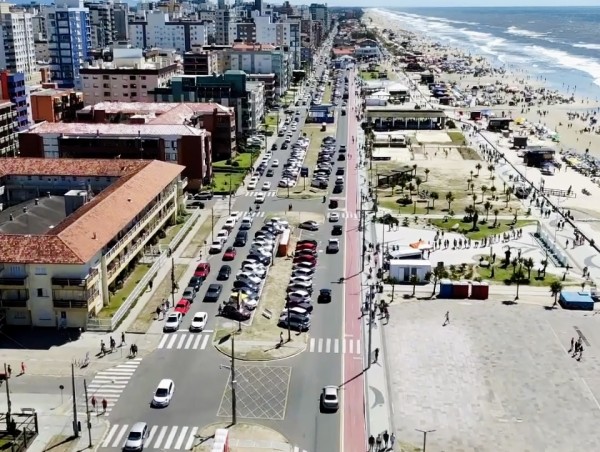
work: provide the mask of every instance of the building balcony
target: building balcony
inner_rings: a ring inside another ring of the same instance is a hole
[[[27,275],[22,276],[0,277],[0,291],[4,289],[11,288],[17,288],[17,289],[25,287],[27,279]]]
[[[53,290],[53,306],[56,308],[68,309],[69,308],[76,308],[80,309],[83,308],[87,309],[90,303],[94,301],[99,295],[99,290]]]
[[[58,277],[52,277],[51,280],[52,286],[64,288],[69,287],[88,288],[98,279],[99,273],[98,267],[90,270],[90,273],[84,278]]]
[[[26,289],[9,289],[7,290],[0,290],[0,308],[26,308],[29,297],[29,291]]]

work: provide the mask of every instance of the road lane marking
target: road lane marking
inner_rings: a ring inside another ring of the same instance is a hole
[[[345,338],[342,342],[342,354],[345,354],[346,352],[346,340]]]
[[[177,349],[181,349],[186,339],[186,335],[181,335],[180,339],[177,346]]]
[[[356,343],[357,345],[356,350],[356,354],[361,354],[361,353],[360,349],[361,351],[360,343],[361,343],[360,339],[356,339]]]
[[[206,347],[210,337],[209,335],[205,335],[203,340],[200,349],[204,350]]]
[[[319,338],[318,343],[318,353],[321,353],[322,352],[323,340],[322,338]]]
[[[158,437],[155,444],[154,443],[154,448],[160,448],[161,443],[168,429],[169,428],[165,426],[163,427],[162,427]]]
[[[351,354],[355,353],[353,352],[353,348],[354,342],[351,340],[349,340],[349,353]]]
[[[108,434],[103,443],[102,442],[102,447],[107,447],[115,433],[118,428],[118,425],[113,425],[108,433]]]
[[[126,432],[128,427],[128,425],[123,425],[121,429],[115,438],[113,444],[112,442],[112,447],[114,448],[118,447],[118,445],[121,441],[121,439]]]
[[[315,348],[315,340],[316,339],[312,338],[310,340],[309,352],[314,352]]]
[[[339,339],[334,339],[334,353],[339,353]]]
[[[145,445],[148,446],[150,445],[152,440],[158,429],[158,426],[153,426],[151,429],[147,439],[146,438]]]
[[[198,430],[198,427],[193,427],[187,442],[186,441],[185,449],[187,450],[191,450]]]
[[[179,427],[178,426],[174,426],[171,431],[164,445],[164,449],[170,449],[171,447],[171,445],[177,433]]]
[[[182,429],[178,439],[175,444],[174,448],[176,449],[180,449],[183,443],[186,438],[186,434],[189,428],[186,426],[185,425]]]
[[[166,348],[171,350],[177,338],[177,336],[176,335],[172,335]]]
[[[188,339],[186,343],[184,348],[187,350],[188,349],[191,347],[192,343],[194,340],[194,335],[192,335],[190,334]]]
[[[160,349],[164,348],[164,346],[167,341],[169,337],[168,335],[163,335],[162,339],[161,340],[158,345],[159,350]]]
[[[330,353],[331,349],[331,340],[332,339],[328,338],[326,340],[326,346],[325,351],[326,353]]]
[[[200,335],[198,335],[195,340],[193,345],[193,349],[197,349],[201,339],[202,339],[202,336]]]

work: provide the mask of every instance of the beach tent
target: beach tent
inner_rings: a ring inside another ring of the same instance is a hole
[[[520,117],[516,119],[515,120],[515,124],[520,125],[524,124],[526,122],[526,118]]]
[[[428,250],[432,248],[432,246],[428,243],[422,240],[418,240],[418,241],[411,244],[410,243],[410,247],[415,249],[422,250]]]

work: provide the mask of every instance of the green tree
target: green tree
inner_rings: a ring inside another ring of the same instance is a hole
[[[428,181],[428,176],[430,172],[430,170],[431,169],[427,168],[424,170],[425,176],[425,181]]]
[[[482,203],[485,199],[485,195],[488,190],[488,187],[486,185],[482,185],[480,189],[482,193]]]
[[[491,195],[492,193],[492,197],[495,201],[495,194],[497,190],[495,186],[492,186],[490,189]]]
[[[525,259],[524,258],[523,265],[527,271],[527,277],[529,281],[531,278],[531,272],[535,264],[533,258],[530,257]]]
[[[499,209],[495,208],[493,212],[494,214],[494,222],[493,227],[495,228],[497,225],[498,217],[499,211],[500,213]]]
[[[433,282],[434,284],[432,293],[431,297],[435,296],[437,285],[440,279],[446,278],[448,276],[448,272],[447,271],[443,265],[437,265],[433,270],[433,278],[434,278]]]
[[[488,170],[490,174],[490,178],[492,177],[494,169],[494,165],[493,164],[489,164],[487,167]]]
[[[550,286],[550,291],[554,298],[554,302],[553,307],[557,305],[558,301],[558,296],[561,292],[563,288],[563,284],[559,281],[553,281]]]
[[[448,211],[452,210],[451,209],[451,205],[455,198],[452,192],[448,192],[445,196],[445,199],[448,204]]]
[[[415,183],[417,191],[418,193],[419,191],[420,186],[423,182],[423,180],[419,177],[417,176],[415,179]]]
[[[412,182],[407,185],[408,192],[409,190],[409,195],[412,196],[413,194],[414,189],[415,191],[415,187]]]
[[[409,280],[413,287],[412,295],[414,298],[416,291],[416,285],[419,281],[419,279],[417,275],[411,275]]]
[[[432,209],[436,208],[435,207],[435,201],[439,199],[439,195],[438,193],[434,191],[435,192],[431,192],[430,195],[429,195],[432,201]]]
[[[486,214],[486,218],[485,219],[486,223],[487,223],[489,215],[489,212],[492,207],[492,204],[488,201],[486,201],[483,206]]]
[[[473,202],[473,206],[475,206],[477,198],[478,198],[477,194],[473,193],[472,196]]]
[[[505,192],[506,194],[506,207],[508,207],[509,201],[510,203],[512,192],[513,194],[513,189],[512,187],[508,187]]]
[[[511,262],[511,267],[512,265],[513,271],[512,276],[514,277],[516,273],[517,266],[519,265],[519,259],[515,257],[516,258],[513,258]]]
[[[480,171],[482,168],[482,167],[481,163],[477,163],[475,167],[477,171],[477,177],[479,177]]]

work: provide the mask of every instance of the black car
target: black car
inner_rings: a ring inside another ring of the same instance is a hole
[[[205,302],[217,302],[219,298],[223,288],[224,287],[220,284],[210,284],[203,300]]]
[[[274,175],[274,170],[272,169],[268,169],[266,173],[266,177],[273,177]]]
[[[278,148],[277,144],[275,143],[274,143],[271,148],[271,150],[276,151]]]
[[[288,145],[289,147],[288,143],[284,142],[281,147],[282,150],[288,149]]]
[[[345,174],[345,169],[342,167],[338,167],[336,170],[336,176],[343,175]]]
[[[248,235],[246,230],[240,230],[236,235],[234,242],[234,246],[237,247],[242,247],[246,245],[247,241]]]
[[[235,289],[246,288],[258,293],[259,288],[258,287],[258,286],[249,282],[237,280],[233,282],[233,288]]]
[[[318,231],[319,228],[317,223],[314,221],[310,220],[302,223],[299,226],[300,229],[304,229],[310,231]]]
[[[236,305],[232,304],[229,304],[224,306],[221,312],[222,316],[233,320],[240,321],[244,321],[250,319],[251,315],[247,310],[238,309]]]
[[[331,290],[329,289],[321,289],[317,300],[318,303],[330,303],[332,298],[331,297]]]
[[[342,235],[343,231],[342,225],[334,225],[332,229],[332,235],[336,236],[338,235]]]
[[[193,287],[196,292],[199,291],[200,288],[204,280],[202,278],[194,276],[194,277],[191,278],[188,284],[188,287]]]
[[[336,160],[341,161],[345,161],[346,159],[345,154],[339,154],[338,157],[338,159]]]
[[[225,281],[228,280],[231,274],[231,267],[228,265],[223,265],[220,269],[217,276],[217,280],[221,281]]]
[[[337,184],[336,184],[333,189],[332,192],[334,194],[339,194],[343,192],[343,185]]]

